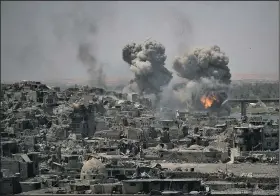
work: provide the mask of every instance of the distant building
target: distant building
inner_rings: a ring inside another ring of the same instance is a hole
[[[55,90],[53,91],[60,92],[60,87],[54,87],[53,89]]]
[[[238,148],[241,151],[254,151],[261,150],[262,148],[262,133],[264,126],[248,126],[250,125],[246,126],[234,127],[235,132],[234,136],[235,135],[234,147]]]
[[[76,155],[76,154],[74,155],[62,155],[62,161],[64,164],[64,170],[67,171],[76,171],[81,169],[82,168],[82,164],[81,160],[80,155]]]
[[[235,127],[235,136],[234,143],[235,147],[239,148],[240,151],[252,151],[265,150],[269,150],[273,151],[279,149],[279,125],[277,124],[271,123],[269,122],[264,125],[260,125],[256,126],[252,125],[248,126]]]
[[[6,159],[2,159],[1,161],[2,167],[3,169],[7,169],[11,175],[14,175],[18,173],[21,180],[24,180],[28,178],[34,177],[39,174],[39,166],[38,155],[35,153],[29,153],[27,154],[15,154],[14,153],[13,158]]]
[[[169,128],[174,126],[175,125],[175,121],[173,120],[161,120],[158,122],[161,128]]]
[[[12,140],[8,141],[2,141],[1,143],[3,156],[7,156],[8,157],[13,156],[11,155],[19,152],[18,146],[18,143],[15,141],[11,141]]]
[[[187,116],[188,116],[189,112],[183,111],[179,111],[178,109],[176,112],[176,118],[180,120],[186,120]]]
[[[56,105],[58,101],[58,97],[56,93],[57,92],[51,92],[49,93],[45,95],[44,94],[43,101],[44,105],[48,107],[53,106],[55,106]]]
[[[195,191],[202,192],[206,190],[206,187],[203,186],[200,179],[131,179],[129,180],[123,180],[123,194],[136,194],[140,192],[148,194],[149,193],[153,190],[159,191],[170,190],[183,191],[181,192],[188,193]]]
[[[266,125],[265,124],[263,131],[263,140],[262,142],[263,146],[263,150],[269,150],[273,151],[279,149],[279,125],[274,123],[270,123]]]
[[[15,176],[11,176],[7,177],[4,177],[0,179],[0,195],[13,195],[21,192],[21,188],[19,182],[19,177]]]
[[[96,118],[95,120],[96,126],[96,132],[103,131],[103,130],[107,130],[108,129],[108,125],[107,127],[105,120],[100,118]]]
[[[119,140],[121,135],[121,131],[119,130],[105,130],[101,131],[95,132],[94,137],[98,137],[103,138],[112,139]]]
[[[136,102],[139,100],[139,95],[135,93],[132,93],[128,94],[127,98],[129,101]]]
[[[71,124],[70,126],[73,132],[73,133],[82,135],[82,137],[89,137],[93,136],[96,131],[96,127],[95,118],[94,109],[90,107],[86,107],[82,104],[79,104],[75,105],[73,113],[69,116],[71,116]]]

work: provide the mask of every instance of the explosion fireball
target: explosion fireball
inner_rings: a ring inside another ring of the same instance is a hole
[[[203,105],[205,109],[207,109],[211,107],[212,107],[215,102],[219,103],[220,102],[217,96],[215,95],[214,94],[214,93],[209,94],[211,95],[203,95],[200,99],[200,100]]]
[[[188,51],[185,55],[176,58],[174,62],[173,67],[179,77],[187,79],[185,85],[179,84],[174,86],[174,89],[181,100],[181,101],[186,103],[189,108],[197,110],[203,109],[207,109],[215,111],[222,107],[222,102],[227,99],[227,93],[229,86],[231,82],[231,75],[230,70],[228,66],[229,60],[228,56],[221,50],[219,46],[215,45],[210,47],[204,48],[197,48],[191,51]]]

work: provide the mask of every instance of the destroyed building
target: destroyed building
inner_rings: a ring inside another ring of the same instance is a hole
[[[217,117],[208,111],[196,112],[190,112],[186,109],[178,110],[171,108],[154,108],[150,99],[138,94],[120,93],[99,88],[81,87],[77,85],[66,89],[53,89],[41,83],[31,82],[26,82],[8,85],[4,88],[4,99],[2,103],[2,121],[1,126],[4,130],[1,134],[1,169],[2,175],[1,194],[37,195],[42,194],[126,194],[177,195],[189,194],[204,195],[232,195],[235,189],[250,190],[268,192],[272,195],[279,190],[277,186],[278,182],[277,164],[279,160],[278,151],[278,121],[273,121],[250,117],[244,120],[233,117]],[[252,188],[253,184],[259,188]]]
[[[93,136],[96,130],[96,126],[94,120],[95,116],[94,111],[94,109],[92,105],[89,105],[87,108],[84,104],[80,103],[82,104],[75,104],[74,106],[74,110],[72,114],[70,114],[71,122],[72,120],[71,126],[73,133],[81,135],[82,137],[86,137]]]

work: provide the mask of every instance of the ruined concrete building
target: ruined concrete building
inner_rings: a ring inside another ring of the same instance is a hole
[[[277,164],[279,160],[278,152],[279,146],[278,120],[266,120],[250,116],[244,119],[216,116],[210,112],[192,112],[185,110],[179,111],[169,107],[159,108],[152,107],[152,101],[142,95],[121,93],[98,88],[91,88],[87,86],[76,86],[65,89],[53,88],[41,83],[24,81],[19,83],[3,86],[3,100],[1,104],[1,164],[1,195],[16,194],[22,195],[93,194],[176,195],[248,195],[248,190],[259,195],[275,195],[279,193],[278,169]]]

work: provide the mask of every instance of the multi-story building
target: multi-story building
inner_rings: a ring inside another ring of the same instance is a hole
[[[44,105],[48,107],[50,106],[54,106],[56,105],[58,101],[58,97],[55,91],[51,92],[50,92],[44,95],[43,100]]]
[[[73,112],[70,116],[72,121],[70,126],[73,132],[73,133],[82,135],[82,137],[89,137],[93,136],[96,130],[95,117],[93,106],[92,108],[90,104],[87,108],[85,105],[81,104],[77,105],[76,105]]]
[[[279,125],[275,123],[269,123],[265,125],[263,131],[263,143],[262,141],[263,146],[263,150],[275,150],[279,149]]]
[[[239,148],[240,151],[254,151],[261,150],[262,148],[262,134],[264,126],[253,126],[245,125],[247,126],[234,127],[235,132],[234,133],[234,146],[238,148]]]
[[[239,148],[240,151],[252,151],[265,150],[269,150],[273,151],[279,149],[279,125],[271,122],[267,122],[266,124],[257,126],[251,125],[239,127],[235,127],[234,140],[234,146],[238,148]]]

